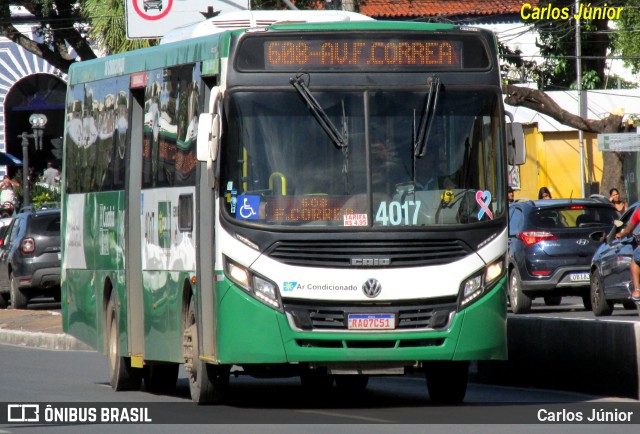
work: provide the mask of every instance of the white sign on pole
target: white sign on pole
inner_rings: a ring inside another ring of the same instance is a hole
[[[632,133],[611,133],[607,134],[598,134],[598,150],[603,151],[630,152],[640,151],[640,134]]]
[[[249,9],[249,0],[126,0],[125,6],[127,39],[150,38],[160,38],[169,31],[179,27],[203,21],[221,14],[240,11]]]

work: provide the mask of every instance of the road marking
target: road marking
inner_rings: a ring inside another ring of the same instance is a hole
[[[296,410],[299,412],[306,413],[323,415],[327,416],[347,418],[360,420],[365,421],[385,423],[398,423],[394,421],[376,418],[361,416],[348,415],[344,414],[331,412],[311,410]]]

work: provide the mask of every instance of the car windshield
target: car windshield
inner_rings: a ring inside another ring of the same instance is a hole
[[[545,229],[566,228],[601,227],[610,227],[618,217],[616,210],[612,208],[602,207],[593,207],[573,205],[569,205],[563,208],[543,209],[536,212],[533,218],[533,222],[537,227]]]
[[[406,227],[464,224],[493,219],[505,211],[503,160],[501,141],[499,95],[486,91],[444,89],[438,93],[436,103],[427,86],[422,92],[380,91],[347,92],[341,91],[310,92],[318,105],[310,110],[302,97],[295,90],[275,92],[235,92],[230,95],[227,115],[228,127],[223,138],[221,173],[221,187],[226,211],[232,218],[266,225],[335,227],[358,226],[365,228]],[[432,100],[428,122],[423,122],[427,100]],[[331,128],[322,125],[322,118],[330,120]],[[331,132],[338,132],[339,140]]]

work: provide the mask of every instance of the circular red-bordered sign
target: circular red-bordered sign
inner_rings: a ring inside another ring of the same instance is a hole
[[[170,11],[172,7],[173,0],[169,0],[167,5],[163,12],[157,15],[150,15],[141,10],[138,3],[144,0],[133,0],[133,5],[134,9],[139,16],[146,20],[155,21],[164,18]]]

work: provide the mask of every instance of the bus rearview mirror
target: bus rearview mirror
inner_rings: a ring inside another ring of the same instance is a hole
[[[220,133],[220,118],[219,114],[203,113],[199,116],[198,124],[197,149],[197,159],[200,161],[215,161],[217,156],[217,151],[219,143]]]

